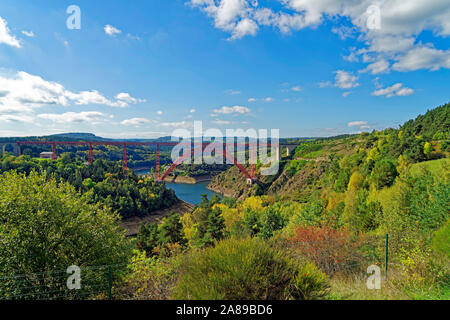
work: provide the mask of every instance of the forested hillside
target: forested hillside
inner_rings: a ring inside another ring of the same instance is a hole
[[[66,153],[57,161],[42,159],[34,159],[26,155],[16,157],[7,154],[0,156],[0,173],[4,172],[15,171],[20,174],[28,175],[32,172],[40,173],[48,179],[54,179],[58,182],[66,182],[73,186],[76,190],[86,195],[90,202],[105,205],[124,218],[149,215],[158,210],[169,207],[178,201],[173,191],[166,189],[165,185],[148,178],[136,176],[131,170],[125,173],[120,163],[98,159],[91,165],[87,166],[83,162],[72,159],[70,153]]]

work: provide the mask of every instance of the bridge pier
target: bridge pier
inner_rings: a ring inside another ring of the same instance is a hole
[[[294,152],[298,145],[284,144],[285,145],[281,144],[276,148],[276,156],[279,161],[283,160],[282,159],[282,154],[284,149],[286,148],[287,152],[286,151],[286,156],[289,156]]]
[[[156,181],[163,181],[161,180],[160,171],[160,146],[158,143],[156,146],[156,162],[155,175]]]
[[[124,147],[123,152],[123,169],[125,173],[128,169],[127,162],[127,147],[126,143],[122,146]]]
[[[92,144],[89,144],[89,147],[88,162],[90,166],[93,162],[93,149]]]

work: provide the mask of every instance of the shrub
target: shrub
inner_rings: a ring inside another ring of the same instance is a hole
[[[354,238],[346,231],[332,229],[328,227],[313,227],[315,226],[304,227],[300,226],[295,229],[294,234],[289,240],[289,244],[299,257],[303,257],[312,262],[324,272],[329,275],[332,275],[339,272],[353,271],[366,262],[367,255],[373,260],[372,252],[365,252],[367,251],[362,240]]]
[[[170,296],[171,291],[175,282],[176,272],[176,261],[172,258],[161,259],[154,257],[147,257],[146,253],[135,250],[134,255],[131,260],[132,263],[128,265],[128,273],[123,277],[122,281],[115,289],[114,296],[119,299],[148,300],[167,300]]]
[[[286,299],[289,295],[289,288],[297,269],[294,262],[281,251],[275,249],[265,242],[256,238],[248,238],[242,240],[230,239],[219,242],[214,248],[201,249],[195,250],[184,256],[181,261],[179,278],[175,288],[174,295],[175,299],[192,299],[196,300],[211,299],[227,300],[240,299],[255,299],[259,300],[272,299]]]
[[[291,286],[290,294],[292,299],[299,300],[314,300],[326,298],[328,294],[329,288],[327,281],[326,275],[321,271],[311,262],[308,262],[300,266],[298,273],[293,282]]]

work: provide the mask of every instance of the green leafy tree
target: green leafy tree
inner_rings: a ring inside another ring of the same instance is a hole
[[[80,267],[122,264],[129,260],[130,244],[120,226],[118,217],[102,206],[90,203],[71,186],[66,183],[58,183],[53,179],[47,180],[46,176],[33,172],[27,177],[13,171],[0,175],[0,244],[0,277],[21,274],[49,273],[46,277],[27,276],[9,281],[3,281],[0,285],[0,296],[7,299],[12,293],[16,298],[28,294],[45,294],[49,296],[61,294],[54,287],[65,288],[65,280],[61,283],[61,277],[54,275],[54,271],[64,271],[73,264]],[[95,286],[95,281],[105,281],[99,278],[97,279],[85,279],[84,287]]]
[[[372,171],[371,175],[371,179],[377,189],[380,189],[384,187],[391,186],[395,180],[398,174],[396,167],[392,161],[384,159],[375,163],[374,169]]]
[[[141,250],[145,251],[149,254],[151,254],[153,250],[158,244],[159,236],[158,226],[155,222],[150,224],[146,223],[145,224],[141,224],[138,231],[137,240],[137,246],[139,250]]]
[[[180,215],[173,213],[164,219],[162,224],[159,227],[159,237],[158,242],[160,245],[164,245],[177,243],[182,246],[186,246],[186,241],[183,230],[183,226],[180,220]]]

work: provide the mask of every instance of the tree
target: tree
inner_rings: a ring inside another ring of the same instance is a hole
[[[224,230],[225,228],[224,219],[221,214],[221,210],[218,208],[213,208],[215,209],[211,209],[210,214],[209,212],[207,224],[206,233],[208,237],[211,241],[216,240],[220,240],[224,238]]]
[[[392,185],[398,175],[397,170],[393,162],[389,160],[384,159],[375,163],[374,169],[372,171],[371,175],[371,179],[377,189],[381,189],[384,187]]]
[[[137,246],[139,250],[141,250],[145,251],[149,254],[151,254],[153,250],[158,244],[159,234],[158,227],[157,223],[150,223],[152,224],[144,223],[146,224],[141,224],[138,231],[137,242]]]
[[[13,171],[0,175],[0,244],[0,277],[18,274],[49,273],[44,277],[20,277],[20,283],[4,282],[0,284],[0,298],[8,298],[12,291],[15,297],[26,294],[30,291],[34,294],[45,293],[50,297],[59,293],[55,291],[55,283],[60,287],[65,287],[65,276],[64,283],[55,271],[64,273],[69,266],[74,265],[81,267],[123,264],[129,260],[130,244],[119,224],[118,216],[111,213],[108,209],[96,204],[89,204],[86,198],[77,192],[74,187],[66,183],[57,183],[55,179],[47,180],[46,176],[32,171],[28,177]],[[99,285],[105,279],[95,279],[84,278],[83,283],[84,287]]]
[[[166,218],[165,218],[163,222],[159,228],[159,236],[158,243],[161,245],[172,244],[177,243],[183,246],[186,244],[186,240],[184,236],[182,223],[180,221],[180,215],[173,213]]]

